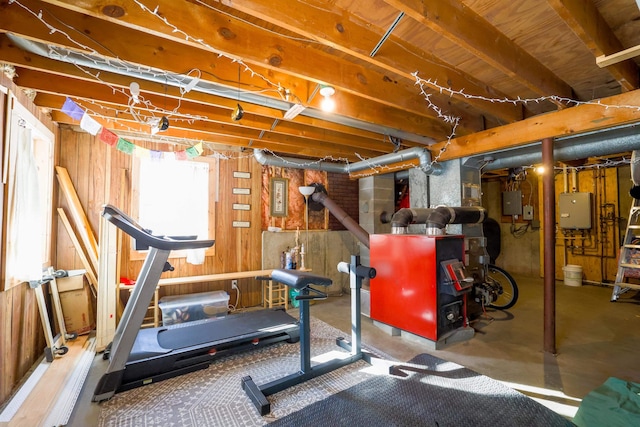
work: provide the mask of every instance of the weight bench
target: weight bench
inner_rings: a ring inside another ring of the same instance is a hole
[[[368,355],[364,356],[360,346],[360,290],[363,277],[375,278],[375,270],[371,268],[360,266],[358,256],[352,256],[351,265],[343,262],[338,265],[338,271],[350,274],[350,282],[352,302],[352,344],[348,343],[342,338],[337,339],[337,345],[351,352],[350,357],[330,360],[312,367],[310,345],[311,339],[309,305],[310,300],[327,298],[327,294],[319,290],[309,287],[313,285],[326,287],[332,284],[332,279],[296,270],[273,270],[271,279],[296,289],[300,293],[295,297],[299,302],[300,371],[259,386],[248,376],[242,378],[242,387],[254,404],[262,417],[270,412],[270,404],[266,397],[276,393],[364,358],[369,361]]]

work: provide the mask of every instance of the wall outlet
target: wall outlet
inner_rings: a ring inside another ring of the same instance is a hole
[[[233,280],[232,279],[231,284],[232,289],[238,290],[238,282],[237,280]]]

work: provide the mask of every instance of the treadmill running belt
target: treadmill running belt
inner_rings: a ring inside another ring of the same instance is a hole
[[[158,342],[161,347],[168,349],[177,349],[215,342],[222,342],[233,341],[244,335],[255,335],[261,332],[269,334],[278,329],[286,330],[296,325],[296,319],[289,315],[283,310],[260,310],[256,311],[229,315],[225,317],[199,322],[180,324],[158,332]]]

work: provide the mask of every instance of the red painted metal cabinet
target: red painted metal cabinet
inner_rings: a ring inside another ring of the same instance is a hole
[[[452,295],[450,291],[451,283],[447,278],[440,262],[453,259],[464,260],[464,236],[458,235],[429,236],[419,235],[379,234],[370,236],[370,265],[376,269],[376,277],[370,281],[370,315],[372,319],[431,340],[436,341],[448,333],[464,325],[464,297]]]

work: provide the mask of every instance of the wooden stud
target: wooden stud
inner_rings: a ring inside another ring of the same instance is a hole
[[[56,166],[57,175],[60,186],[71,211],[72,216],[86,250],[89,259],[93,267],[94,272],[98,270],[98,245],[87,218],[66,168],[60,166]]]

